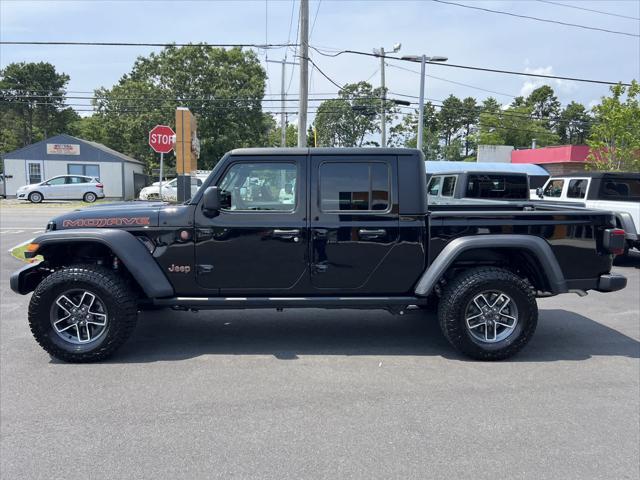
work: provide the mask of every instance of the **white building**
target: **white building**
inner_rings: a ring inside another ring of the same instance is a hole
[[[97,177],[104,185],[105,196],[109,198],[132,199],[136,197],[137,193],[146,183],[146,177],[143,173],[144,164],[140,161],[95,142],[85,140],[64,134],[60,134],[6,154],[3,160],[6,183],[6,193],[8,197],[15,196],[18,188],[24,185],[38,183],[55,176],[71,174]]]

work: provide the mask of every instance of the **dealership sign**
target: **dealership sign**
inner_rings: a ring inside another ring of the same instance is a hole
[[[47,144],[47,155],[80,155],[80,144]]]

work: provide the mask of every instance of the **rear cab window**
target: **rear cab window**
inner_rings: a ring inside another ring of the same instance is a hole
[[[529,199],[529,189],[527,175],[480,174],[468,174],[466,198],[473,198],[498,199]]]
[[[636,202],[640,201],[640,178],[611,178],[604,177],[601,182],[599,198],[603,200],[616,201],[625,201]]]

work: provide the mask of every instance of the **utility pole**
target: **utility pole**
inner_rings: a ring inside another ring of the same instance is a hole
[[[385,75],[385,52],[384,47],[380,47],[380,59],[381,63],[380,67],[381,73],[381,86],[382,90],[381,109],[381,147],[386,147],[386,111],[385,107],[386,103]]]
[[[386,138],[386,99],[387,101],[386,92],[385,69],[385,51],[384,47],[380,47],[380,49],[374,49],[372,53],[380,57],[381,87],[382,91],[381,100],[381,147],[386,147],[387,143]],[[401,47],[401,43],[397,43],[393,45],[393,54],[399,51]]]
[[[287,62],[286,58],[280,61],[268,60],[265,60],[270,63],[281,63],[282,67],[281,72],[282,77],[281,80],[281,147],[286,147],[286,133],[285,102],[286,104],[285,81],[286,65],[300,65],[295,62]]]
[[[308,0],[300,0],[300,58],[300,76],[299,99],[298,143],[298,147],[307,147],[307,117],[308,95],[308,45],[309,23],[309,4]]]

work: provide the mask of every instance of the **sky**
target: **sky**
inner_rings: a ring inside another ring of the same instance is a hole
[[[311,45],[328,52],[345,49],[368,51],[383,47],[389,52],[396,43],[403,44],[397,55],[444,55],[452,64],[623,82],[640,79],[640,37],[622,35],[507,16],[430,1],[388,1],[310,0]],[[67,41],[175,43],[197,42],[220,43],[296,43],[299,0],[219,1],[30,1],[0,0],[0,40],[5,41]],[[110,87],[129,71],[137,57],[161,49],[146,47],[37,46],[0,45],[0,68],[10,63],[46,61],[70,76],[69,91],[90,92],[99,87]],[[563,106],[573,100],[592,106],[608,93],[608,86],[602,85],[488,73],[436,65],[427,65],[426,98],[441,101],[451,93],[459,97],[472,96],[480,100],[492,95],[505,105],[518,95],[525,95],[544,83],[551,84]],[[535,0],[499,1],[450,0],[461,4],[640,35],[640,0],[575,1],[557,0],[551,3]],[[375,87],[380,86],[380,62],[378,58],[343,54],[332,59],[311,50],[311,57],[328,77],[340,85],[367,79]],[[401,69],[419,70],[419,64],[387,60],[386,83],[392,97],[419,94],[419,74]],[[269,77],[266,91],[269,99],[280,93],[281,67],[265,60],[295,60],[293,49],[257,50]],[[336,95],[337,88],[311,66],[310,90],[312,94]],[[288,96],[297,97],[299,73],[288,65],[285,80]],[[632,19],[571,8],[560,4],[568,5],[637,18]],[[278,102],[265,102],[265,109],[277,110]],[[311,112],[318,103],[311,101]]]

